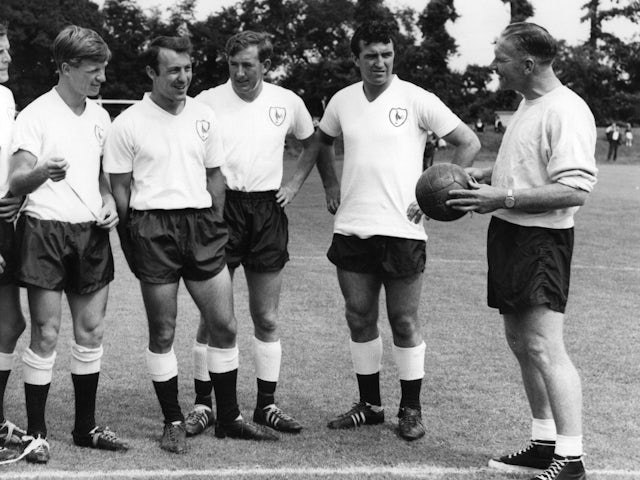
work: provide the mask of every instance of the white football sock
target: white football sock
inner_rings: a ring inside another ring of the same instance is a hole
[[[256,364],[256,377],[267,382],[278,382],[281,363],[282,351],[280,339],[275,342],[264,342],[258,339],[254,335],[254,352]]]
[[[165,382],[178,375],[178,362],[173,347],[169,352],[162,354],[151,352],[148,348],[146,351],[146,362],[148,371],[151,377],[154,382]]]
[[[193,348],[193,361],[194,371],[193,375],[196,380],[205,381],[210,381],[209,372],[207,366],[207,344],[203,344],[196,341],[195,340]]]
[[[356,374],[365,375],[370,375],[380,372],[381,368],[381,363],[383,351],[383,346],[381,338],[378,337],[368,342],[358,343],[350,339],[350,349],[354,370]]]
[[[578,457],[583,455],[582,436],[566,436],[558,434],[556,439],[555,454],[559,456],[565,457],[570,456],[578,456]]]
[[[101,366],[101,359],[103,355],[103,349],[102,345],[96,348],[91,348],[80,346],[74,342],[72,346],[72,357],[70,369],[72,374],[79,375],[87,375],[100,372]]]
[[[226,373],[238,369],[239,365],[239,350],[237,345],[231,348],[219,348],[208,346],[207,349],[207,367],[209,372],[216,373]]]
[[[555,423],[553,419],[540,419],[532,418],[531,431],[531,439],[534,440],[555,441],[557,436]]]
[[[29,348],[24,351],[22,358],[24,365],[23,372],[24,382],[33,385],[46,385],[51,383],[52,379],[54,363],[57,355],[55,351],[53,353],[50,357],[44,358],[38,355]]]
[[[422,379],[424,376],[424,366],[426,345],[423,341],[421,344],[413,347],[404,348],[393,345],[393,354],[398,370],[400,380],[404,380],[409,381]]]

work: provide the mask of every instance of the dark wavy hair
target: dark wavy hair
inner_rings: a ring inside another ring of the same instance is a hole
[[[361,40],[366,45],[373,43],[381,43],[386,44],[392,42],[394,43],[395,33],[393,26],[388,23],[380,21],[371,21],[363,24],[357,29],[351,39],[351,51],[357,58],[361,52],[360,43]]]
[[[186,53],[190,55],[193,47],[188,37],[184,36],[176,37],[164,36],[160,36],[153,39],[141,55],[141,59],[144,65],[149,66],[157,73],[159,73],[159,53],[161,49],[168,49],[180,53]]]

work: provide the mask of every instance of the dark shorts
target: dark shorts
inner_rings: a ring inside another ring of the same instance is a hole
[[[550,229],[538,227],[523,227],[492,217],[488,231],[487,250],[489,271],[488,276],[488,305],[493,308],[498,308],[501,314],[509,314],[523,311],[535,306],[546,305],[552,310],[564,313],[568,297],[570,278],[570,269],[574,239],[574,229]]]
[[[391,278],[400,278],[412,276],[423,272],[426,264],[426,241],[384,236],[375,236],[364,239],[354,236],[347,236],[334,233],[332,243],[327,254],[328,259],[340,269],[358,273],[373,274]]]
[[[212,278],[225,268],[224,247],[227,241],[227,229],[223,221],[216,216],[212,208],[200,209],[161,210],[131,211],[128,226],[132,243],[133,271],[137,278],[143,282],[158,284],[177,283],[181,277],[187,280],[202,281]]]
[[[72,223],[49,220],[40,220],[27,215],[22,215],[17,222],[17,236],[20,247],[20,267],[18,271],[18,279],[21,285],[27,287],[32,286],[50,290],[62,291],[78,294],[87,294],[101,289],[114,279],[114,266],[108,231],[97,227],[94,222]]]
[[[0,219],[0,254],[3,258],[5,262],[4,271],[0,275],[0,285],[16,284],[16,275],[19,264],[19,252],[17,246],[14,223],[10,222],[6,222]]]
[[[278,204],[275,197],[276,191],[252,192],[244,192],[227,189],[225,202],[224,217],[229,229],[229,240],[226,250],[227,263],[232,270],[242,264],[244,268],[257,272],[273,272],[281,270],[289,259],[288,247],[288,219],[283,208]]]

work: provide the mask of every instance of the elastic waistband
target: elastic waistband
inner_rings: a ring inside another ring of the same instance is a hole
[[[278,190],[260,191],[249,192],[234,190],[226,190],[226,196],[229,198],[241,199],[252,200],[275,200],[275,195]]]
[[[213,207],[208,207],[206,208],[195,208],[173,209],[157,209],[141,210],[131,209],[131,214],[138,215],[150,214],[159,215],[167,215],[165,216],[174,215],[184,215],[204,213],[211,211]]]

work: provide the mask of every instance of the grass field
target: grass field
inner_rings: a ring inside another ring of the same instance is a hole
[[[215,438],[212,431],[190,440],[190,453],[179,456],[160,451],[161,415],[143,359],[147,341],[146,320],[138,287],[113,236],[117,273],[111,288],[97,416],[130,441],[132,448],[125,454],[91,451],[73,446],[71,439],[73,395],[69,372],[71,330],[67,310],[62,329],[53,384],[49,395],[48,424],[53,458],[47,466],[33,466],[22,462],[0,468],[0,479],[101,478],[249,478],[254,479],[331,478],[366,479],[406,478],[479,480],[529,478],[497,473],[484,468],[489,456],[523,446],[529,434],[529,416],[515,361],[504,342],[500,317],[485,305],[485,236],[488,216],[473,215],[451,223],[428,222],[428,257],[421,308],[427,352],[423,397],[424,420],[428,431],[424,439],[410,444],[399,439],[394,432],[399,390],[385,314],[381,319],[385,351],[381,383],[387,418],[385,425],[344,432],[329,431],[325,425],[330,416],[348,409],[357,396],[349,352],[343,305],[334,270],[324,255],[331,238],[332,217],[326,212],[319,176],[314,172],[288,211],[291,235],[290,250],[292,261],[287,265],[281,304],[280,330],[284,352],[278,403],[302,421],[306,428],[299,436],[282,436],[279,442],[266,444]],[[575,256],[566,328],[567,345],[583,378],[586,461],[591,480],[640,478],[640,369],[640,331],[637,320],[640,297],[640,154],[636,146],[631,153],[621,147],[618,164],[600,163],[599,185],[577,216]],[[251,342],[252,330],[243,275],[237,272],[235,300],[240,350],[239,399],[243,413],[249,418],[256,398]],[[181,399],[185,413],[192,403],[191,350],[198,315],[184,288],[181,289],[176,351],[179,360]],[[8,419],[25,424],[21,371],[17,367],[10,379],[5,411]],[[484,132],[481,165],[492,159],[500,138]],[[437,153],[436,161],[446,160],[451,153]],[[27,345],[27,334],[20,341],[19,352]],[[598,144],[599,160],[605,146]],[[285,162],[289,173],[294,162]]]

